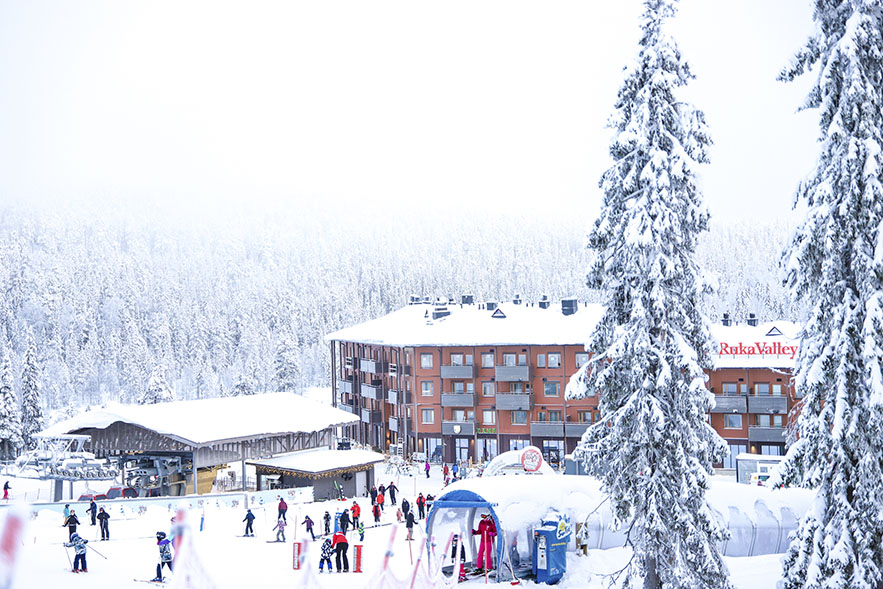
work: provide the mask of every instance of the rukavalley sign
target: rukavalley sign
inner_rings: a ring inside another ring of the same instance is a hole
[[[780,342],[741,342],[735,343],[719,342],[719,355],[724,356],[764,356],[769,355],[786,356],[790,359],[795,358],[799,345],[786,345]]]

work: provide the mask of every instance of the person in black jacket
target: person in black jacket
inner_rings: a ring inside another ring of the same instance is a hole
[[[109,530],[108,525],[109,515],[102,506],[101,507],[97,516],[101,533],[101,541],[109,540]]]
[[[398,490],[397,486],[395,486],[394,482],[391,482],[387,488],[387,491],[390,497],[392,505],[396,505],[396,494]]]
[[[76,533],[77,527],[80,523],[76,515],[74,510],[71,510],[70,514],[62,526],[67,526],[69,529],[69,538],[73,536]]]
[[[414,515],[412,511],[409,511],[406,517],[407,536],[407,540],[413,540],[413,529],[415,521]]]
[[[371,486],[370,493],[371,503],[373,506],[376,501],[377,496],[378,492],[376,486]]]
[[[87,507],[87,512],[89,512],[91,517],[91,524],[92,526],[96,525],[96,518],[98,510],[97,505],[94,499],[92,499],[88,508]]]
[[[325,536],[330,534],[330,529],[331,517],[328,511],[325,511],[323,518],[324,528],[324,532]]]
[[[254,536],[253,531],[253,522],[255,518],[254,514],[252,513],[251,509],[247,509],[247,513],[243,521],[247,523],[246,524],[244,536]]]
[[[406,520],[411,507],[410,504],[406,498],[403,498],[401,505],[401,508]]]
[[[341,532],[345,535],[346,534],[351,522],[349,515],[349,511],[345,509],[341,515],[339,519],[339,524]]]

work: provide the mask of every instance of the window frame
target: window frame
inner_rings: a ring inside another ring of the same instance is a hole
[[[430,353],[420,353],[420,368],[424,370],[432,369],[434,365],[434,361],[433,358],[434,354]]]
[[[421,424],[426,425],[430,425],[434,424],[434,418],[435,408],[421,408]],[[428,422],[426,419],[427,414],[430,416],[430,420]]]
[[[549,352],[548,355],[548,361],[547,366],[549,369],[560,368],[562,359],[561,358],[561,353],[555,352]]]

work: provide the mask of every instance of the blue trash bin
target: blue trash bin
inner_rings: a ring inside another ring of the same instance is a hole
[[[340,518],[343,512],[339,511],[334,515],[334,520],[333,518],[334,524],[334,533],[340,532],[341,531],[340,522]]]
[[[571,529],[568,521],[563,517],[556,520],[544,520],[541,526],[534,529],[534,540],[532,554],[532,571],[538,583],[554,584],[560,580],[566,571],[566,551],[571,535]]]

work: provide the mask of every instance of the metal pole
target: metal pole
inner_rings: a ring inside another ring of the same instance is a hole
[[[198,467],[197,452],[198,448],[194,447],[192,453],[192,470],[193,490],[193,494],[198,495]]]
[[[241,452],[241,477],[242,491],[245,492],[247,491],[246,478],[246,447],[249,442],[243,441],[240,446]]]

